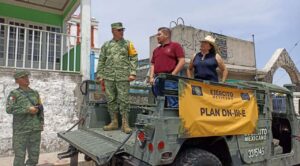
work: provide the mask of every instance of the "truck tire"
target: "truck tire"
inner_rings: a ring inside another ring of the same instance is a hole
[[[179,155],[172,165],[173,166],[222,166],[222,164],[220,160],[213,154],[209,152],[204,150],[198,149],[192,148],[194,149],[188,149],[184,151],[180,154]]]

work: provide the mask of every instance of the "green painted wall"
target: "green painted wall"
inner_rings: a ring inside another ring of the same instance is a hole
[[[51,25],[62,27],[63,21],[63,20],[71,11],[74,7],[78,1],[79,0],[71,0],[69,4],[66,8],[62,15],[45,12],[33,9],[23,7],[15,6],[10,4],[2,3],[0,1],[0,17],[2,16],[24,20]],[[79,72],[80,70],[80,52],[81,48],[79,44],[76,47],[76,56],[75,54],[76,62],[76,71]],[[74,67],[74,48],[70,50],[70,63],[69,70],[73,71]],[[67,70],[68,57],[66,53],[63,57],[63,70]]]
[[[64,12],[63,13],[63,17],[65,20],[65,18],[69,13],[72,9],[78,0],[71,0],[69,4],[66,8]]]
[[[80,70],[80,58],[81,46],[80,44],[76,46],[76,56],[75,54],[76,61],[76,65],[75,63],[76,68],[76,72],[79,72]],[[74,70],[74,48],[72,48],[69,53],[70,59],[69,70],[72,71]],[[63,55],[63,69],[64,71],[68,71],[67,67],[68,61],[68,55],[67,53]]]
[[[63,17],[62,15],[45,12],[40,11],[38,10],[27,8],[16,6],[4,3],[0,3],[0,16],[4,16],[14,18],[26,20],[34,22],[42,23],[51,25],[60,26],[61,28],[63,21]]]

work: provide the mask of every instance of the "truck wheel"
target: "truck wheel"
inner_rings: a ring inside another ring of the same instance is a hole
[[[177,158],[172,165],[173,166],[212,166],[222,166],[222,164],[220,160],[213,154],[207,151],[199,149],[188,149],[184,151],[183,151]]]

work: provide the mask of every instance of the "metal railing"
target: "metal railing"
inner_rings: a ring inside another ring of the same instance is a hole
[[[43,30],[24,27],[0,23],[0,67],[15,68],[23,68],[41,70],[59,71],[70,72],[80,72],[80,44],[75,44],[80,40],[80,36],[73,36],[61,33],[47,31]]]

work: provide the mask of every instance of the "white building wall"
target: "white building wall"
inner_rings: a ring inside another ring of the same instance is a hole
[[[57,137],[57,133],[69,129],[78,119],[77,115],[77,111],[78,101],[76,96],[80,96],[79,95],[76,90],[77,85],[81,82],[81,77],[78,75],[66,74],[51,72],[45,72],[37,71],[32,73],[31,71],[32,75],[30,79],[31,83],[30,87],[39,91],[44,106],[45,112],[45,123],[44,130],[42,133],[41,152],[47,152],[60,151],[67,148],[67,143]],[[0,72],[0,138],[0,156],[12,155],[12,115],[6,113],[5,108],[6,99],[10,91],[18,87],[13,78],[13,71],[9,69],[1,69]]]
[[[293,100],[294,104],[294,108],[297,115],[299,115],[300,112],[298,111],[300,111],[299,108],[300,92],[295,92],[293,93],[294,97]]]
[[[99,42],[98,29],[98,25],[96,28],[94,25],[94,47],[96,48],[100,48],[101,47]]]
[[[70,36],[77,36],[77,27],[76,23],[69,23],[70,29]],[[77,38],[75,37],[71,37],[69,42],[70,46],[75,46],[77,41]]]
[[[221,46],[221,50],[226,54],[223,58],[226,64],[243,66],[248,67],[252,67],[252,68],[256,67],[255,62],[254,46],[253,42],[239,39],[214,33],[189,26],[178,25],[172,29],[172,40],[179,43],[183,46],[186,57],[188,63],[195,53],[199,52],[200,46],[200,41],[204,39],[208,35],[212,35],[220,40],[219,46]],[[151,59],[153,51],[158,45],[157,40],[155,35],[150,37],[150,59]]]
[[[78,15],[73,15],[71,19],[70,20],[69,22],[68,20],[69,32],[70,36],[77,36],[77,24],[80,24],[80,17],[76,16]],[[100,48],[98,32],[99,27],[98,24],[98,20],[97,22],[95,18],[92,18],[91,21],[91,28],[93,25],[94,34],[93,32],[94,42],[94,48],[96,48],[96,49]],[[77,40],[74,38],[73,38],[69,40],[70,44],[73,45],[73,46],[77,44]],[[80,29],[81,31],[81,28]]]

